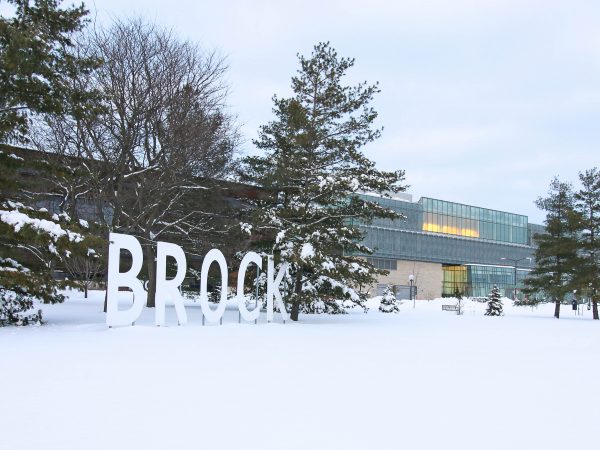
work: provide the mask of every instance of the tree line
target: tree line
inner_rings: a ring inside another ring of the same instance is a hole
[[[548,195],[537,200],[536,205],[546,212],[545,231],[534,236],[537,247],[535,251],[535,267],[526,279],[526,291],[530,293],[540,293],[551,298],[555,304],[554,317],[560,318],[560,305],[568,294],[576,296],[587,295],[591,300],[594,321],[599,319],[598,307],[600,275],[600,170],[593,168],[579,173],[580,188],[575,190],[572,184],[556,178],[551,181]]]
[[[357,255],[372,252],[361,244],[362,235],[356,224],[378,217],[400,218],[398,213],[352,195],[361,190],[385,194],[404,190],[404,171],[379,171],[363,152],[363,147],[380,136],[381,130],[374,125],[378,113],[369,105],[379,90],[377,84],[361,83],[354,86],[343,83],[355,60],[339,56],[329,43],[318,43],[309,57],[299,55],[300,68],[292,80],[292,97],[274,99],[274,120],[261,127],[255,145],[265,156],[245,157],[239,155],[241,138],[236,120],[227,102],[226,59],[217,52],[180,38],[172,31],[137,18],[118,19],[106,26],[91,26],[84,5],[62,8],[57,0],[9,0],[15,13],[0,20],[0,142],[34,148],[48,157],[37,159],[24,157],[5,144],[0,155],[0,170],[12,176],[3,177],[0,196],[0,318],[6,323],[22,324],[41,321],[41,313],[28,313],[34,297],[46,302],[63,301],[59,290],[69,284],[52,279],[52,270],[59,266],[88,281],[106,255],[106,238],[111,230],[135,235],[144,245],[149,308],[155,305],[155,244],[162,239],[182,245],[188,253],[201,257],[208,248],[237,240],[276,257],[277,264],[290,263],[284,289],[295,321],[301,311],[343,312],[346,307],[364,306],[367,286],[382,272]],[[258,188],[261,193],[244,197],[236,204],[217,198],[224,182],[238,180]],[[60,215],[39,206],[49,196],[58,201]],[[94,221],[79,218],[82,203],[93,210]],[[29,170],[44,183],[24,183],[21,176]],[[41,285],[48,287],[43,296],[32,287]]]
[[[10,0],[14,14],[0,18],[0,211],[0,323],[26,324],[42,322],[41,313],[33,310],[33,298],[49,303],[63,301],[62,289],[69,286],[87,286],[97,273],[102,273],[109,231],[133,234],[144,244],[149,307],[154,306],[156,241],[165,240],[182,245],[188,253],[201,258],[208,249],[234,243],[274,256],[278,264],[289,263],[284,289],[293,320],[302,312],[342,312],[348,307],[363,307],[369,287],[382,272],[359,256],[373,252],[362,244],[362,234],[357,225],[378,218],[401,218],[397,213],[353,194],[364,191],[385,195],[404,190],[404,171],[381,171],[362,153],[365,146],[378,138],[382,130],[374,125],[378,115],[370,104],[379,91],[377,83],[346,84],[344,79],[356,61],[339,56],[329,43],[318,43],[309,56],[298,55],[299,69],[291,81],[292,95],[286,98],[273,97],[274,119],[261,127],[254,145],[263,155],[246,158],[239,154],[241,138],[235,115],[227,104],[226,59],[217,52],[180,38],[172,31],[137,18],[118,19],[105,26],[91,26],[84,5],[62,8],[57,0]],[[596,168],[580,173],[580,189],[557,179],[552,181],[548,195],[535,203],[547,213],[545,233],[536,234],[536,266],[525,282],[527,293],[540,293],[556,302],[555,317],[560,316],[560,305],[569,294],[590,296],[594,319],[598,319],[600,196],[600,171]],[[222,186],[228,181],[240,181],[260,191],[237,198],[222,198]],[[7,144],[35,148],[42,157],[32,158]],[[65,270],[76,283],[51,277],[57,266]],[[39,206],[50,197],[59,205],[56,213]],[[93,210],[93,221],[81,218],[80,205]]]

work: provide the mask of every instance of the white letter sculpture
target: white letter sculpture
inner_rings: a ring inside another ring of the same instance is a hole
[[[133,236],[115,233],[109,233],[109,240],[108,276],[107,283],[107,317],[106,322],[109,327],[133,324],[140,315],[147,299],[146,293],[141,282],[137,277],[142,266],[143,262],[143,255],[141,246],[138,240]],[[130,287],[133,292],[133,305],[127,310],[118,310],[118,301],[119,287]],[[123,273],[119,272],[120,254],[121,249],[126,249],[131,253],[132,265],[129,271]]]
[[[175,244],[164,242],[157,242],[157,249],[156,289],[156,299],[155,324],[158,326],[164,326],[165,322],[166,299],[173,301],[178,320],[178,325],[183,325],[187,323],[187,316],[181,295],[178,288],[184,280],[187,268],[185,255],[181,247]],[[167,256],[171,256],[176,260],[177,266],[177,273],[173,279],[167,281],[166,266]]]
[[[143,265],[143,252],[139,241],[133,236],[110,232],[109,239],[107,294],[107,311],[106,322],[109,327],[134,324],[139,317],[147,300],[147,295],[141,282],[137,277]],[[165,326],[166,301],[171,300],[174,304],[179,326],[187,323],[187,316],[179,288],[185,277],[187,267],[185,255],[182,248],[178,245],[164,242],[157,242],[157,265],[155,322],[156,326]],[[206,255],[202,265],[200,281],[200,301],[203,317],[210,322],[217,322],[221,320],[226,308],[227,300],[228,270],[224,255],[217,249],[212,249]],[[274,317],[275,301],[284,321],[289,319],[280,291],[280,285],[288,268],[288,263],[283,263],[275,276],[274,256],[268,256],[267,269],[267,322],[272,322]],[[262,257],[254,252],[249,252],[242,259],[238,273],[237,288],[237,296],[240,314],[246,321],[256,321],[260,314],[260,307],[255,308],[251,311],[246,308],[244,293],[244,282],[247,269],[251,263],[257,264],[258,270],[262,269]],[[221,272],[221,297],[216,309],[211,309],[208,297],[208,274],[212,262],[217,262]],[[119,287],[129,287],[133,292],[133,305],[128,309],[119,311]],[[122,249],[131,252],[132,266],[127,272],[120,273],[120,254]],[[173,257],[177,264],[177,273],[173,279],[167,280],[167,256]]]
[[[248,252],[241,261],[238,273],[237,288],[237,293],[238,307],[241,315],[244,320],[251,321],[258,319],[260,312],[260,306],[257,306],[254,310],[250,311],[246,308],[244,292],[244,283],[246,271],[249,264],[252,263],[256,264],[259,270],[262,269],[262,258],[255,252]]]
[[[275,298],[284,322],[289,319],[288,318],[287,312],[279,290],[279,287],[284,275],[287,271],[288,265],[287,263],[282,264],[275,279],[273,278],[275,270],[274,267],[274,261],[272,256],[268,256],[267,285],[267,322],[272,322],[274,315],[274,298]]]
[[[200,302],[203,315],[210,322],[216,322],[220,320],[225,310],[227,301],[228,270],[225,258],[221,251],[217,249],[211,249],[206,255],[203,261],[201,270],[200,291]],[[221,273],[221,299],[216,309],[212,310],[209,303],[207,290],[208,278],[208,274],[211,263],[216,261],[220,267]]]

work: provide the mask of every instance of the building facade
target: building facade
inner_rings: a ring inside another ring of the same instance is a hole
[[[391,198],[360,194],[363,199],[377,202],[403,215],[405,219],[376,219],[369,225],[359,224],[365,235],[364,243],[375,252],[367,258],[377,267],[388,270],[390,275],[380,277],[377,284],[380,291],[387,283],[396,286],[396,293],[403,298],[409,298],[409,276],[413,275],[413,284],[417,299],[431,299],[443,296],[452,296],[458,293],[471,297],[486,297],[495,284],[507,298],[522,297],[523,280],[533,266],[533,235],[544,230],[543,226],[528,223],[527,216],[424,197],[413,203],[410,194],[396,194]]]

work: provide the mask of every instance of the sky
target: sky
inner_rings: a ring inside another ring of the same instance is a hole
[[[194,0],[97,0],[85,3],[98,23],[107,24],[116,17],[138,16],[174,30],[179,36],[220,52],[229,61],[230,107],[238,117],[245,141],[241,150],[247,154],[258,153],[252,144],[259,126],[273,119],[271,96],[290,96],[290,79],[298,68],[297,53],[309,55],[314,44],[329,40],[341,56],[355,57],[356,63],[348,77],[348,83],[379,81],[381,90],[373,104],[379,114],[378,125],[384,127],[382,138],[363,149],[381,170],[404,169],[413,199],[425,196],[528,215],[531,222],[541,223],[545,215],[534,206],[535,199],[546,194],[553,176],[576,183],[580,171],[600,165],[600,1],[426,0],[370,1]]]

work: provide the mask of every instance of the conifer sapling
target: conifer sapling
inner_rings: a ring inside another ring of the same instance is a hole
[[[384,292],[380,302],[379,311],[383,313],[399,313],[399,301],[398,301],[391,285],[387,285]]]
[[[488,302],[487,309],[484,315],[491,316],[503,316],[503,305],[501,299],[500,292],[497,286],[494,284],[493,288],[488,297]]]

